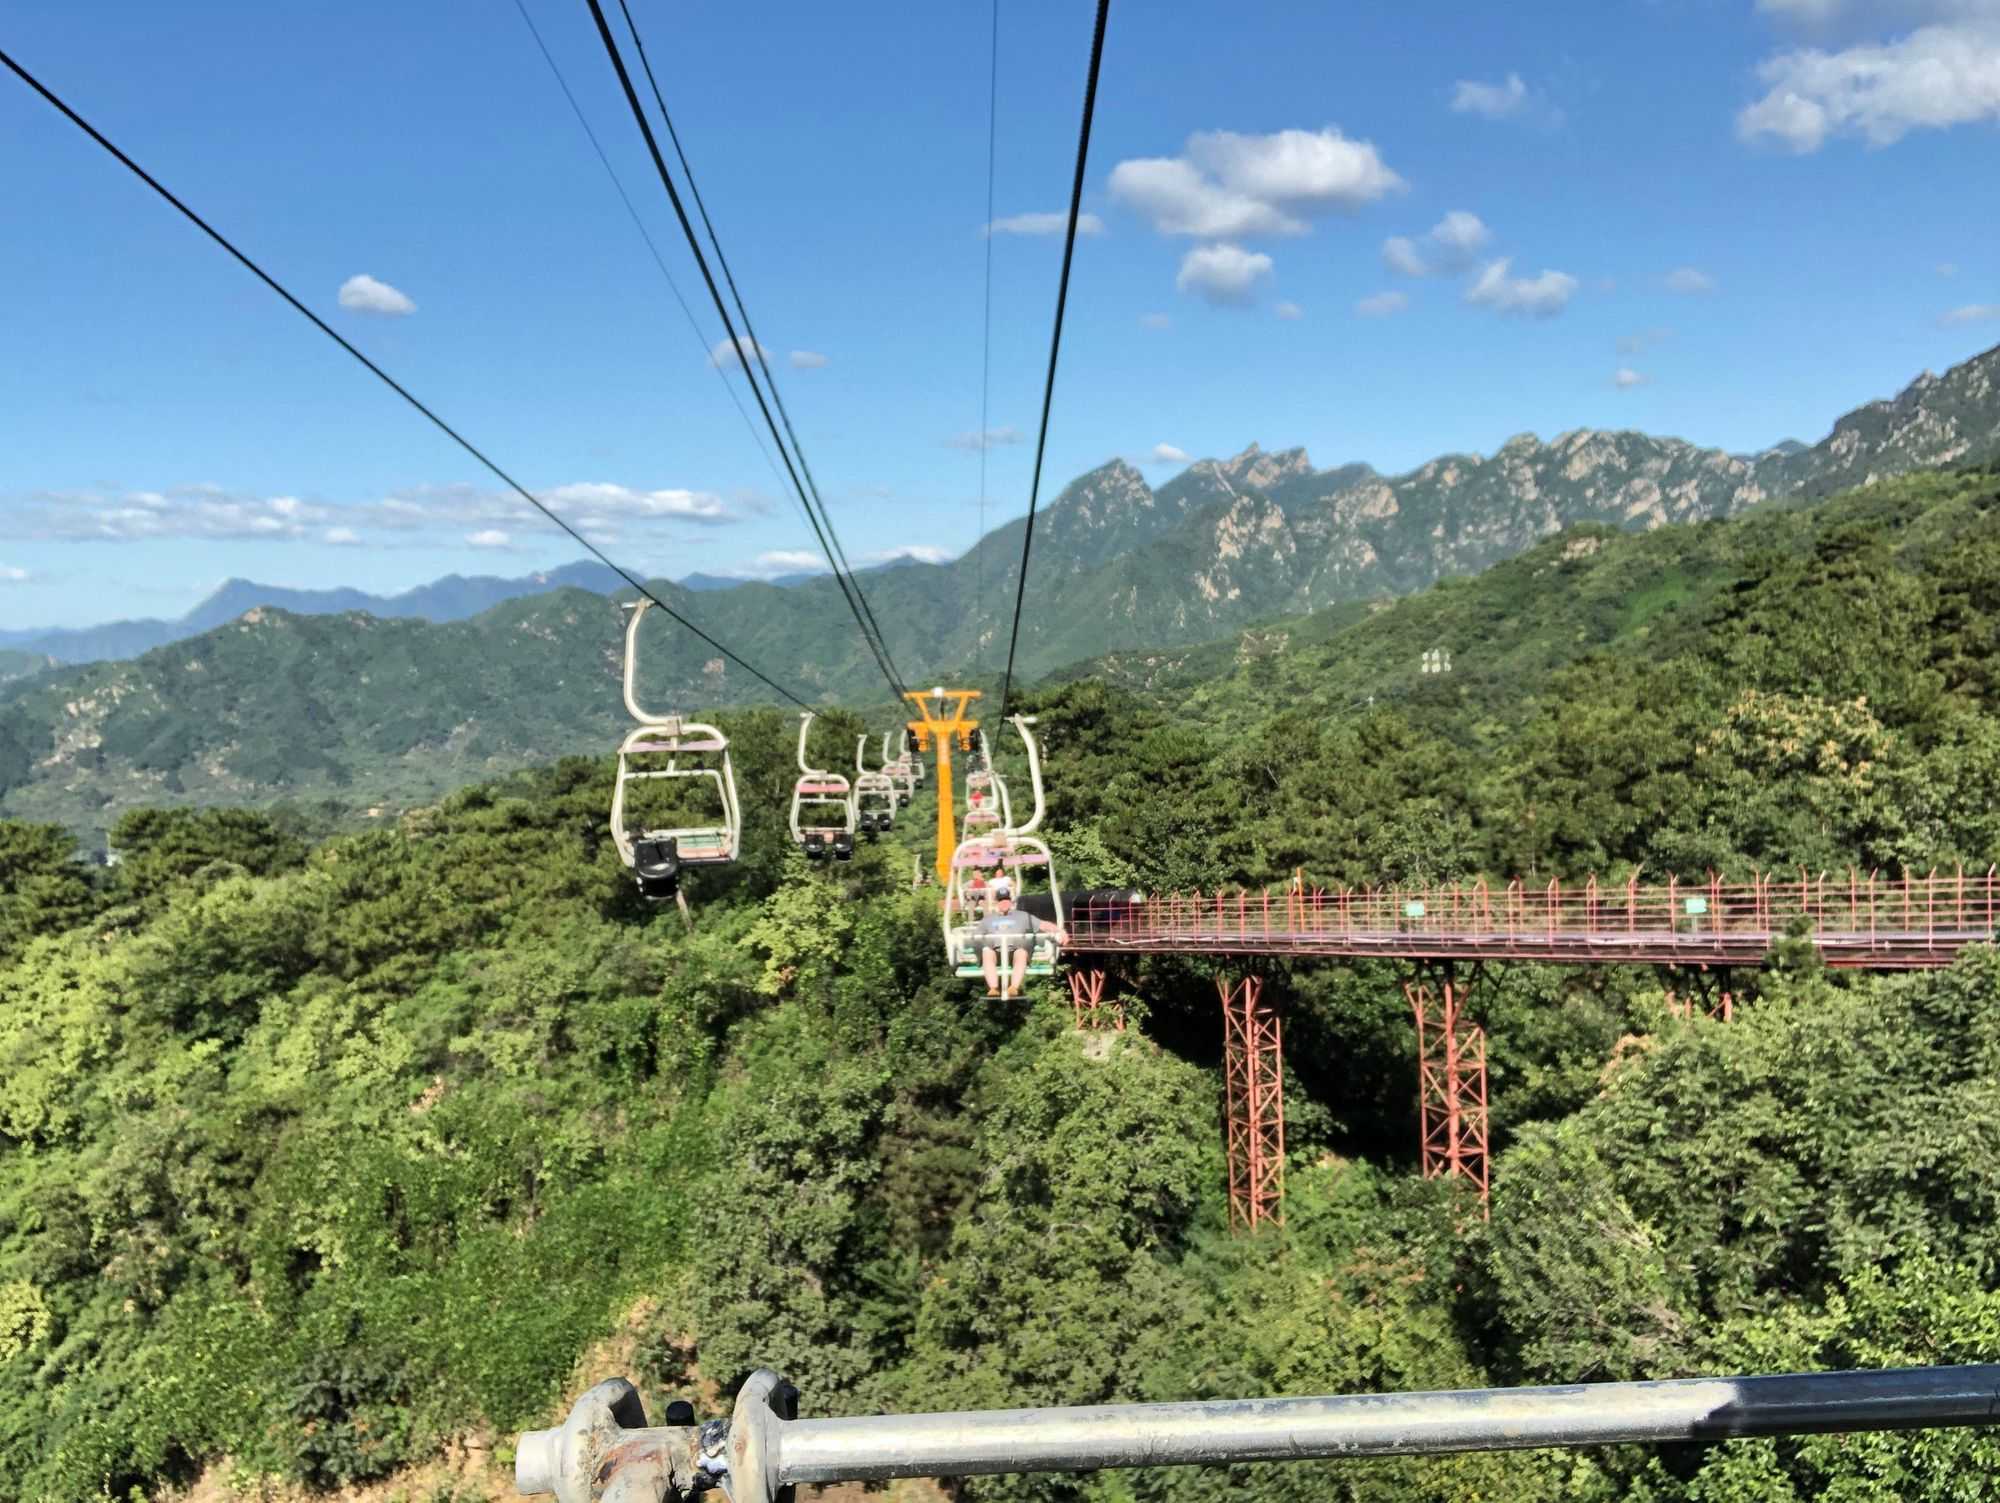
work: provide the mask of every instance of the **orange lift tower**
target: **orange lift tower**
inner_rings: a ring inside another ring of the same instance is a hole
[[[937,754],[938,847],[935,867],[940,883],[948,886],[957,840],[950,757],[951,740],[956,739],[961,750],[970,753],[977,720],[967,718],[966,711],[971,701],[982,696],[978,690],[947,690],[939,686],[927,694],[912,690],[905,695],[923,718],[910,720],[907,727],[916,736],[918,753],[928,750],[935,738]],[[947,713],[946,700],[953,701]]]

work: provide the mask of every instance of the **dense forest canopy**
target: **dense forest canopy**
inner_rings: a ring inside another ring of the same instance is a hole
[[[1213,977],[1174,961],[1121,978],[1139,1027],[1085,1046],[1051,993],[990,1005],[944,967],[934,891],[910,888],[926,805],[846,867],[807,867],[782,835],[796,719],[728,713],[748,819],[743,862],[691,880],[697,924],[640,903],[605,833],[610,765],[593,755],[463,790],[384,829],[328,833],[293,814],[187,809],[125,814],[118,867],[92,875],[60,828],[0,824],[0,1477],[22,1498],[161,1496],[224,1464],[237,1485],[318,1489],[393,1476],[468,1434],[496,1441],[559,1415],[580,1382],[626,1370],[648,1393],[717,1399],[757,1364],[788,1371],[813,1412],[1419,1388],[1984,1359],[2000,1340],[2000,955],[1979,946],[1948,971],[1890,978],[1829,974],[1788,948],[1728,1024],[1673,1018],[1648,972],[1506,967],[1478,995],[1491,1042],[1496,1184],[1490,1225],[1413,1169],[1413,1039],[1394,967],[1306,965],[1271,972],[1288,1028],[1288,1207],[1282,1230],[1231,1235],[1222,1191]],[[1067,886],[1337,881],[1987,864],[2000,854],[2000,484],[1968,472],[1894,481],[1813,507],[1632,537],[1589,528],[1377,612],[1256,634],[1189,668],[1077,678],[1031,694],[1048,757],[1051,837]],[[1396,1461],[978,1481],[973,1497],[1194,1500],[1227,1485],[1263,1499],[1971,1499],[1989,1493],[2000,1442],[1974,1431]],[[1431,646],[1452,649],[1450,675],[1416,673]],[[861,722],[833,715],[827,745],[851,744]]]

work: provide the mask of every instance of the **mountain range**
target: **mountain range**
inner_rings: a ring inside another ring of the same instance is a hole
[[[86,628],[0,630],[0,647],[72,664],[137,657],[146,651],[212,630],[260,606],[311,615],[363,612],[382,618],[415,618],[438,623],[466,619],[512,598],[570,587],[607,593],[624,585],[615,572],[596,561],[583,561],[516,579],[453,575],[386,597],[351,588],[295,589],[230,578],[184,616],[171,620],[150,618],[116,621]]]
[[[1317,470],[1301,448],[1200,460],[1155,490],[1131,464],[1114,460],[1072,481],[1038,519],[1015,669],[1024,680],[1109,654],[1176,654],[1279,618],[1306,618],[1306,637],[1326,635],[1382,600],[1485,569],[1581,523],[1636,532],[1810,501],[1908,470],[1977,462],[2000,454],[2000,348],[1841,417],[1825,440],[1745,457],[1625,430],[1516,436],[1492,455],[1448,454],[1395,478],[1358,463]],[[392,803],[565,752],[607,750],[624,721],[617,690],[619,617],[586,564],[540,577],[484,611],[441,622],[348,607],[316,616],[220,596],[202,609],[238,611],[205,631],[128,660],[49,669],[0,681],[0,812],[99,825],[134,802],[191,800],[233,802],[316,794]],[[869,573],[866,590],[899,674],[914,684],[950,677],[993,686],[1004,665],[1025,521],[1013,521],[947,565],[910,563]],[[789,584],[655,585],[665,601],[803,700],[884,706],[889,693],[832,580],[823,576]],[[644,699],[694,708],[774,701],[771,689],[664,619],[649,629]],[[520,581],[440,581],[431,608],[451,610]]]
[[[45,666],[134,658],[149,650],[211,630],[261,606],[303,615],[333,615],[362,612],[384,619],[412,618],[437,623],[464,620],[511,599],[574,588],[605,594],[629,588],[615,570],[590,559],[515,578],[451,575],[393,595],[379,595],[352,588],[300,589],[231,578],[185,615],[171,620],[149,618],[116,621],[92,627],[0,630],[0,682],[32,669],[31,659]],[[738,577],[693,573],[676,582],[691,593],[732,589],[746,582]],[[810,571],[780,575],[763,582],[783,588],[822,577]],[[872,568],[897,567],[902,560]]]

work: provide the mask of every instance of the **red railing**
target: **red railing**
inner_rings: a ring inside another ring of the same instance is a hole
[[[2000,922],[2000,875],[1991,867],[1984,874],[1840,874],[1755,875],[1749,882],[1706,880],[1601,884],[1594,876],[1581,885],[1510,883],[1496,890],[1487,883],[1350,888],[1295,885],[1258,891],[1146,895],[1143,899],[1093,900],[1072,905],[1067,916],[1071,951],[1287,953],[1424,958],[1508,957],[1582,963],[1758,963],[1798,920],[1830,965],[1888,969],[1945,965],[1966,944],[1991,941]]]

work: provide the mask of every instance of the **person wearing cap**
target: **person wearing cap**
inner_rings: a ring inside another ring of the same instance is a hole
[[[1014,908],[1010,881],[1003,876],[995,879],[989,886],[992,910],[972,927],[981,940],[981,964],[990,997],[1003,997],[1017,994],[1024,977],[1036,933],[1053,934],[1060,945],[1067,938],[1059,926]],[[1010,956],[1009,975],[1002,977],[1001,955]]]

